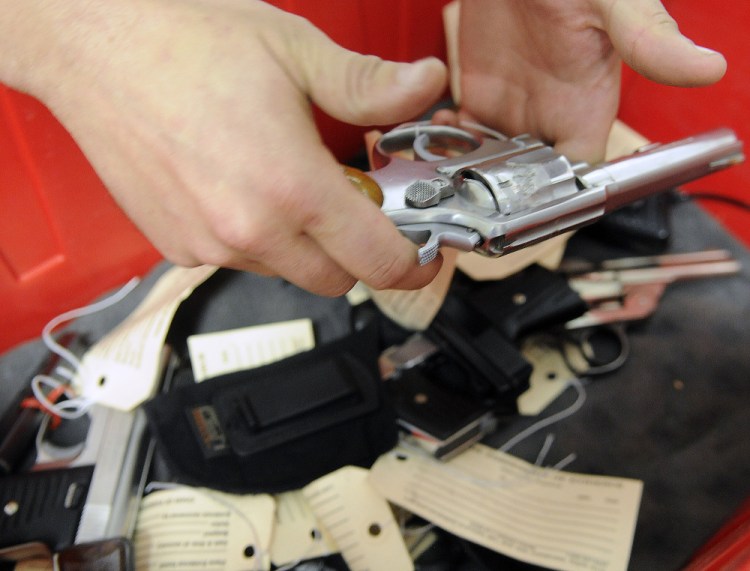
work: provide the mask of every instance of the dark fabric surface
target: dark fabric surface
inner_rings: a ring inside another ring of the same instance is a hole
[[[550,464],[574,452],[578,457],[568,470],[642,479],[645,485],[630,566],[631,570],[678,570],[750,494],[750,441],[747,422],[750,399],[750,254],[695,204],[683,203],[674,207],[671,251],[689,251],[727,247],[745,265],[741,275],[670,284],[654,316],[629,330],[632,347],[631,358],[621,370],[586,384],[587,402],[574,416],[519,444],[511,452],[534,460],[548,431],[557,436],[547,458]],[[314,319],[318,341],[334,339],[350,330],[347,301],[316,298],[278,280],[234,273],[221,276],[182,308],[175,327],[182,330],[208,331],[306,316]],[[13,350],[0,358],[0,409],[4,408],[43,359],[44,349],[38,341]],[[98,339],[133,309],[166,266],[162,264],[125,301],[104,312],[78,320],[72,327]],[[596,259],[626,253],[580,235],[570,243],[569,253]],[[492,440],[501,443],[533,420],[519,420]],[[569,390],[543,414],[566,407],[576,396]]]
[[[694,204],[684,203],[674,207],[671,251],[684,252],[717,248],[728,248],[743,265],[742,275],[673,283],[667,288],[655,313],[645,322],[628,328],[632,354],[623,369],[585,384],[587,398],[583,408],[573,416],[522,442],[511,451],[534,461],[548,432],[556,435],[546,463],[552,464],[573,452],[577,459],[565,469],[572,471],[643,479],[644,488],[630,564],[631,570],[679,570],[750,495],[750,439],[748,435],[750,400],[750,255]],[[602,258],[618,252],[577,235],[565,255],[585,254],[591,258]],[[576,395],[571,388],[542,417],[573,403]],[[521,422],[491,439],[499,445],[532,421]]]
[[[175,481],[235,493],[278,493],[302,488],[312,481],[345,465],[370,467],[378,457],[395,446],[398,436],[395,411],[387,404],[378,368],[377,324],[373,322],[370,326],[291,357],[262,367],[230,373],[198,383],[187,384],[156,397],[143,405],[160,454],[165,460]],[[210,437],[206,437],[205,423],[195,423],[196,414],[201,421],[207,409],[216,422]]]

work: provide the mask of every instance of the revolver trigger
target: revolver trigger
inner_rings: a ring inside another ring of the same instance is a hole
[[[426,228],[422,228],[418,225],[400,227],[401,232],[417,242],[421,230],[422,241],[429,231],[429,235],[418,251],[419,265],[426,265],[436,258],[441,246],[446,246],[467,252],[474,251],[482,242],[482,235],[471,229],[453,225],[437,224],[425,224]]]
[[[426,265],[436,259],[438,254],[440,245],[439,242],[438,235],[434,234],[429,239],[427,243],[419,248],[418,253],[420,267]]]

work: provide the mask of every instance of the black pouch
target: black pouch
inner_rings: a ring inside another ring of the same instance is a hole
[[[159,446],[158,450],[175,478],[184,483],[238,493],[276,493],[301,487],[313,480],[346,465],[369,467],[380,455],[393,447],[398,439],[395,413],[386,399],[377,364],[379,351],[376,326],[371,324],[350,335],[317,348],[260,368],[232,373],[180,388],[156,397],[144,405],[149,424]]]

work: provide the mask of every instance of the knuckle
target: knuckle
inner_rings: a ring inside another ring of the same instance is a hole
[[[283,215],[286,221],[301,231],[309,230],[318,231],[330,230],[329,225],[330,219],[320,207],[319,189],[313,190],[314,183],[308,180],[310,175],[306,172],[300,173],[289,173],[289,178],[280,180],[274,185],[272,198],[275,210]]]
[[[196,267],[204,264],[224,267],[228,267],[232,265],[234,258],[231,251],[222,245],[212,240],[197,240],[188,246],[189,250],[187,252],[172,256],[167,256],[168,260],[178,265],[185,267]]]
[[[627,51],[629,52],[629,59],[633,61],[635,66],[641,66],[643,61],[654,56],[648,48],[649,39],[655,35],[662,34],[680,33],[677,23],[665,9],[661,8],[649,16],[639,31],[635,34]]]
[[[167,261],[178,266],[189,268],[198,266],[206,262],[202,258],[201,254],[195,249],[188,239],[167,240],[169,241],[156,239],[149,235],[150,241],[163,257]]]
[[[168,247],[164,248],[159,248],[160,252],[167,261],[179,266],[188,268],[197,267],[203,263],[200,258],[186,252],[178,251]]]
[[[344,85],[346,96],[343,100],[349,108],[350,115],[357,117],[369,117],[375,110],[375,101],[371,95],[371,90],[373,86],[373,78],[378,76],[379,69],[386,63],[380,57],[371,56],[357,56],[357,61],[351,59],[345,70]]]
[[[212,231],[221,247],[211,249],[212,252],[218,253],[219,257],[232,253],[240,252],[257,257],[262,257],[263,253],[269,248],[270,234],[265,230],[265,226],[256,220],[252,220],[241,212],[236,210],[218,219],[213,220],[211,224]],[[222,255],[221,250],[227,252]]]

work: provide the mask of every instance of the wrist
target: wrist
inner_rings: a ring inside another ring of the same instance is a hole
[[[80,77],[77,72],[87,70],[95,78],[97,65],[101,65],[106,58],[107,50],[118,49],[127,19],[125,7],[128,3],[121,3],[98,0],[0,0],[3,17],[0,21],[0,80],[7,85],[30,94],[45,102],[65,91],[66,85]]]

